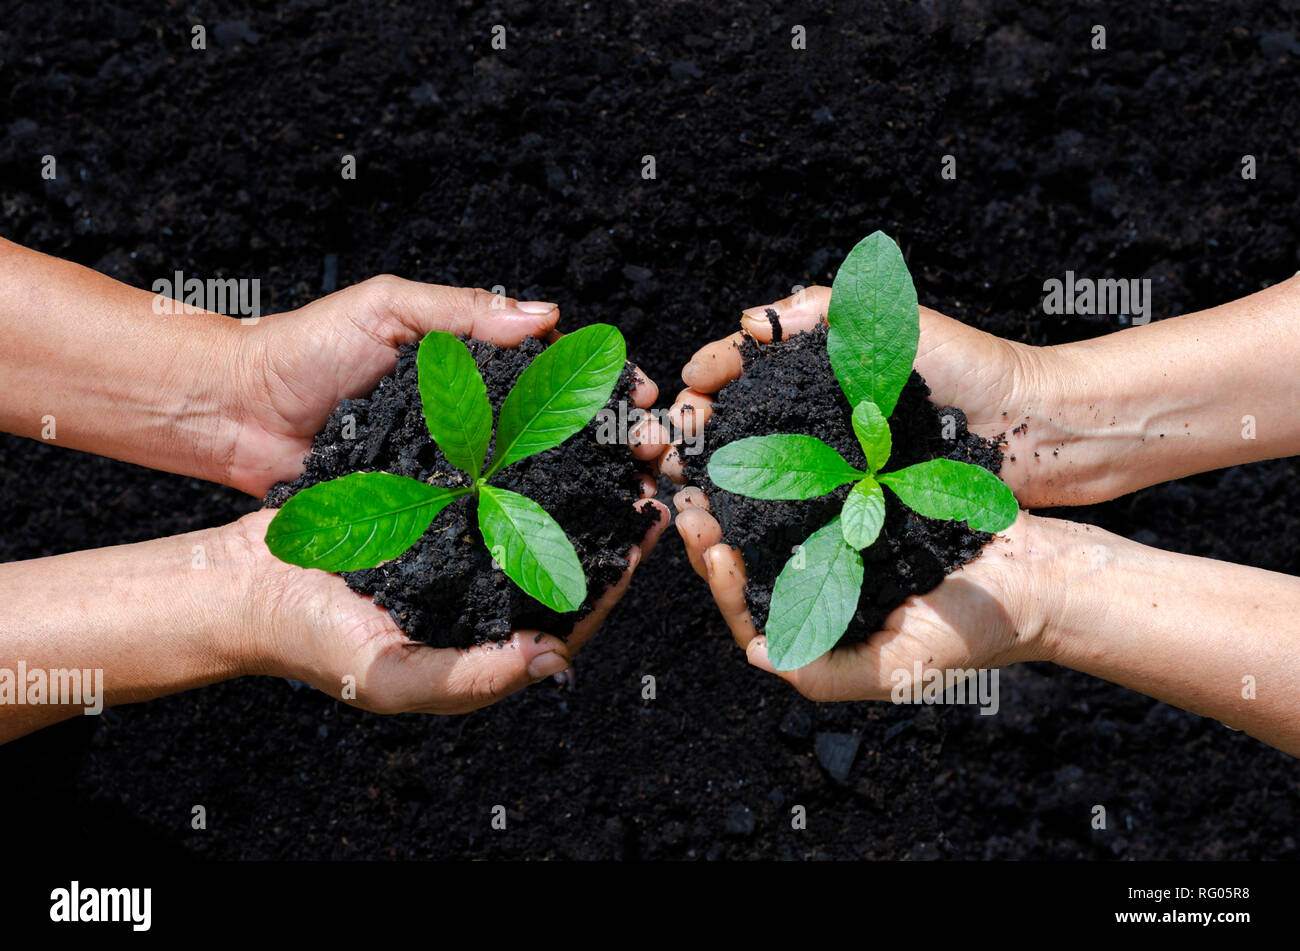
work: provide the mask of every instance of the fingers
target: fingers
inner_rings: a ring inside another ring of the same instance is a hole
[[[746,334],[763,343],[771,343],[775,335],[773,323],[766,311],[775,311],[781,331],[781,339],[810,330],[825,320],[831,292],[830,288],[815,286],[773,304],[750,308],[741,313],[742,332],[709,344],[697,351],[683,370],[682,379],[687,386],[701,393],[716,393],[723,385],[738,378],[743,369],[738,347]]]
[[[649,507],[657,511],[657,520],[648,530],[641,543],[633,546],[628,555],[629,566],[614,585],[609,586],[593,606],[592,611],[575,625],[566,643],[569,657],[573,657],[598,630],[626,591],[637,567],[652,552],[669,520],[668,509],[661,503],[652,499],[642,499],[635,506],[639,511]]]
[[[856,700],[882,700],[890,697],[894,682],[882,665],[882,655],[874,637],[865,642],[838,646],[802,668],[783,671],[775,669],[767,653],[766,638],[761,636],[752,639],[745,650],[750,664],[780,677],[809,699],[821,702]]]
[[[724,385],[740,376],[743,366],[738,347],[744,338],[743,332],[736,332],[721,340],[707,344],[696,352],[682,371],[682,379],[687,386],[700,392],[715,393]]]
[[[451,287],[411,281],[389,275],[382,275],[357,286],[372,296],[380,314],[389,318],[384,325],[394,345],[415,341],[434,330],[441,330],[507,347],[517,346],[526,336],[544,337],[553,330],[559,317],[558,306],[549,302],[519,301],[481,289]]]
[[[419,646],[396,645],[392,650],[401,652],[400,661],[384,672],[384,693],[387,698],[379,713],[422,712],[438,714],[465,713],[492,704],[532,683],[545,679],[567,669],[569,661],[566,645],[556,637],[533,631],[518,631],[504,644],[481,645],[464,650],[452,648],[435,649]]]
[[[702,555],[711,592],[725,621],[738,645],[746,649],[755,637],[756,633],[745,597],[744,590],[747,578],[744,562],[739,552],[724,543],[711,545]]]
[[[707,497],[699,488],[691,486],[676,493],[673,501],[678,513],[676,524],[693,568],[706,581],[724,619],[737,642],[742,648],[748,645],[756,633],[743,592],[747,579],[743,560],[739,553],[721,541],[722,533],[720,525],[710,514]]]
[[[656,463],[658,459],[670,445],[670,437],[655,415],[649,415],[629,433],[628,447],[633,457],[639,461]]]
[[[676,522],[677,529],[682,539],[692,566],[701,579],[708,580],[708,571],[702,557],[706,550],[721,540],[721,527],[709,513],[709,504],[706,494],[697,487],[689,486],[675,494],[673,501],[678,515]]]
[[[665,433],[665,446],[657,463],[660,472],[679,484],[685,481],[684,470],[683,445],[687,446],[687,455],[702,449],[702,432],[713,412],[713,405],[711,397],[692,388],[688,388],[681,391],[668,412],[669,421],[682,433],[677,445],[668,445]]]
[[[708,569],[704,561],[704,552],[721,541],[722,534],[720,525],[706,510],[689,505],[684,508],[679,505],[676,526],[684,544],[692,567],[702,579],[708,581]]]
[[[702,432],[713,412],[713,401],[709,395],[691,388],[686,388],[679,393],[668,412],[669,420],[687,437],[692,437]]]
[[[633,369],[635,382],[631,394],[633,404],[644,411],[653,407],[659,396],[659,388],[640,368],[634,366]]]
[[[797,333],[806,332],[825,322],[832,289],[821,286],[814,286],[770,305],[750,308],[742,312],[741,323],[743,330],[762,343],[770,343],[774,338],[774,325],[767,311],[775,311],[783,340]]]

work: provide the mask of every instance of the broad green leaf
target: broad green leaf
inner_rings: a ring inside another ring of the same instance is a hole
[[[455,499],[471,491],[465,488],[449,489],[386,473],[354,473],[303,489],[284,503],[268,527],[265,538],[268,548],[278,558],[294,565],[334,572],[371,568],[401,555],[419,539],[442,509]]]
[[[866,457],[869,471],[875,473],[888,461],[892,448],[892,438],[888,422],[874,402],[864,401],[857,405],[852,414],[852,425]]]
[[[586,425],[607,402],[623,370],[626,360],[625,342],[620,332],[610,325],[594,324],[562,337],[534,359],[519,377],[500,408],[495,453],[489,476],[511,463],[559,445]]]
[[[493,486],[483,485],[480,489],[478,508],[479,527],[486,544],[500,568],[526,593],[557,612],[576,611],[585,600],[587,589],[584,573],[574,548],[562,529],[540,505],[523,495]]]
[[[486,385],[468,348],[452,334],[435,330],[424,337],[419,347],[417,358],[418,383],[424,416],[431,436],[449,462],[476,478],[480,475],[485,454],[491,438],[492,426],[492,408],[487,396]]]
[[[795,434],[778,434],[741,439],[723,446],[712,454],[707,469],[710,479],[722,489],[752,498],[775,500],[803,500],[825,495],[846,482],[861,478],[864,474],[847,463],[836,450],[815,437]]]
[[[846,499],[841,512],[841,522],[844,540],[852,549],[859,550],[866,548],[876,540],[883,525],[885,510],[883,491],[875,480],[869,477],[856,484]]]
[[[917,294],[899,247],[879,230],[861,241],[848,255],[834,279],[828,313],[828,352],[834,372],[852,407],[868,399],[888,418],[911,372],[919,340],[919,315]]]
[[[769,657],[777,670],[792,670],[807,665],[832,648],[845,632],[856,611],[864,574],[861,554],[844,542],[840,516],[812,534],[788,561],[776,580],[765,630]]]
[[[889,473],[877,474],[876,479],[888,487],[908,506],[923,516],[967,522],[972,529],[985,532],[998,532],[1010,526],[1018,516],[1019,508],[1012,490],[993,473],[979,466],[948,459],[935,459]]]

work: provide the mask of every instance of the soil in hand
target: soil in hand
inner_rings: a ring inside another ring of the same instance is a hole
[[[724,541],[741,548],[748,574],[747,596],[756,626],[764,626],[775,580],[795,547],[837,515],[852,485],[846,485],[829,495],[806,501],[763,501],[720,490],[709,480],[706,469],[709,455],[722,446],[745,437],[788,432],[816,436],[835,448],[854,466],[861,468],[866,462],[851,425],[851,409],[833,373],[826,348],[827,330],[824,326],[765,346],[747,337],[741,345],[745,373],[716,394],[714,411],[705,429],[705,452],[686,460],[687,481],[702,487],[723,530]],[[857,612],[844,638],[858,641],[878,630],[885,617],[911,594],[932,590],[947,574],[976,556],[992,535],[971,530],[964,523],[926,518],[910,510],[886,489],[886,517],[879,538],[863,552],[865,576]],[[894,444],[886,472],[934,458],[947,458],[979,465],[996,473],[1001,467],[999,444],[968,432],[965,415],[958,408],[934,406],[924,380],[914,370],[889,419]]]
[[[575,620],[589,612],[591,603],[628,565],[625,555],[642,537],[655,515],[632,509],[640,494],[639,470],[625,445],[598,443],[595,420],[560,446],[506,467],[491,480],[493,484],[525,495],[540,504],[558,522],[573,543],[587,579],[589,598],[578,612],[558,614],[525,594],[494,564],[478,530],[473,496],[459,499],[443,510],[416,544],[400,556],[376,568],[342,573],[349,586],[386,608],[409,637],[438,646],[464,646],[508,639],[514,629],[537,629],[565,638]],[[310,485],[358,471],[384,471],[442,486],[470,485],[470,477],[450,464],[428,434],[417,384],[417,344],[401,349],[397,368],[366,398],[342,401],[314,441],[303,476],[291,483],[280,483],[267,495],[266,504],[277,506]],[[486,382],[495,415],[517,377],[545,346],[530,337],[514,350],[476,341],[466,341]],[[628,398],[635,379],[629,364],[610,397],[609,408]]]

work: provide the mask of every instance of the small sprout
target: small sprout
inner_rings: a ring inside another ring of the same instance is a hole
[[[350,571],[375,567],[404,553],[425,533],[439,513],[457,497],[476,495],[479,530],[500,569],[526,593],[558,613],[578,610],[587,595],[586,580],[576,552],[561,528],[536,501],[488,483],[504,467],[559,445],[583,428],[607,402],[627,362],[625,343],[617,328],[599,323],[564,336],[536,357],[522,373],[502,403],[496,431],[496,448],[491,466],[483,473],[484,458],[492,436],[493,417],[485,383],[467,346],[450,333],[434,331],[422,339],[416,360],[422,409],[430,435],[450,463],[468,474],[473,485],[447,489],[389,473],[354,473],[309,487],[288,499],[267,528],[266,543],[275,556],[293,565],[330,571]]]
[[[714,452],[707,467],[711,480],[722,489],[755,498],[773,500],[804,500],[823,496],[850,482],[855,483],[837,516],[807,539],[781,571],[774,587],[765,631],[770,659],[778,670],[799,669],[831,649],[844,635],[856,611],[865,572],[860,551],[875,542],[884,523],[884,486],[913,510],[926,517],[966,522],[975,531],[994,532],[1007,528],[1019,514],[1014,494],[996,475],[977,465],[941,458],[882,473],[893,447],[887,419],[911,373],[919,338],[919,311],[915,289],[897,244],[878,231],[854,247],[835,278],[828,313],[830,328],[827,347],[834,373],[853,409],[852,425],[867,462],[866,472],[851,466],[835,449],[813,436],[780,434],[735,440]]]

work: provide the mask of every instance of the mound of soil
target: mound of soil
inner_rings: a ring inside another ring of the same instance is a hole
[[[614,583],[629,564],[623,554],[643,537],[655,515],[632,509],[640,494],[639,469],[624,445],[598,443],[594,421],[562,445],[509,466],[493,477],[492,484],[520,493],[539,503],[562,527],[574,545],[588,581],[589,598],[577,612],[557,613],[529,596],[495,566],[479,532],[474,497],[461,498],[442,511],[422,537],[402,555],[373,569],[342,573],[349,586],[386,608],[409,637],[436,645],[461,647],[507,639],[516,628],[539,629],[563,638],[607,585]],[[310,485],[359,471],[383,471],[446,487],[470,485],[470,477],[449,463],[428,434],[417,383],[417,344],[403,346],[395,373],[382,379],[368,398],[342,401],[314,441],[303,475],[293,482],[275,485],[265,502],[275,507]],[[486,382],[489,399],[497,411],[519,375],[545,347],[530,337],[514,350],[476,341],[466,341]],[[629,397],[635,378],[628,364],[607,404],[611,409]]]
[[[846,484],[827,496],[805,501],[771,501],[749,498],[719,489],[707,478],[707,458],[720,447],[744,437],[794,432],[819,437],[860,469],[866,462],[851,425],[852,410],[832,370],[826,348],[828,330],[825,326],[764,346],[747,337],[740,346],[745,372],[717,394],[714,412],[705,428],[706,452],[686,459],[688,480],[704,489],[728,543],[740,547],[748,573],[747,596],[755,622],[761,630],[767,616],[772,589],[793,548],[837,515],[852,486]],[[879,629],[884,618],[911,594],[927,592],[939,584],[946,574],[975,557],[992,536],[957,522],[927,518],[910,510],[886,489],[886,516],[879,538],[863,552],[865,578],[857,610],[844,638],[863,639]],[[998,444],[969,432],[963,411],[953,407],[938,407],[928,401],[930,392],[923,379],[913,371],[890,418],[893,446],[886,472],[938,457],[977,464],[997,474],[1002,463]]]

